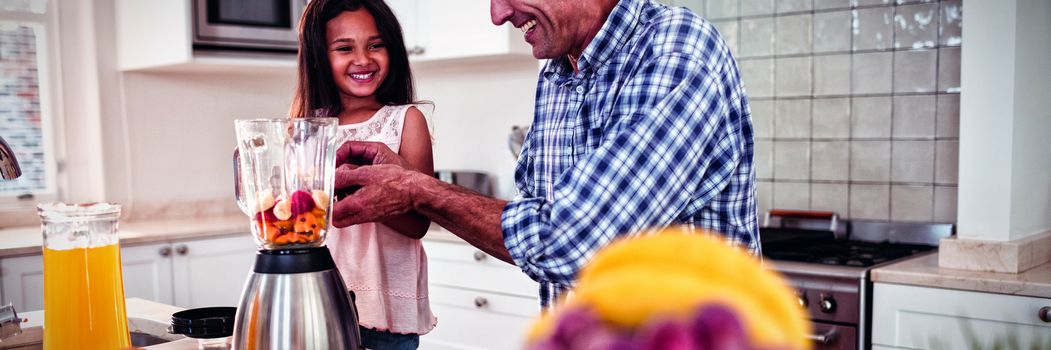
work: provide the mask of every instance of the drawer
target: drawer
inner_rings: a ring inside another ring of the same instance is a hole
[[[467,310],[473,310],[497,314],[504,314],[512,316],[530,318],[537,316],[540,312],[539,299],[535,297],[524,297],[504,295],[496,293],[441,286],[430,286],[429,297],[432,304],[440,304]]]
[[[539,305],[536,299],[524,298],[435,286],[430,289],[431,308],[438,319],[437,327],[426,335],[421,337],[421,349],[484,349],[488,350],[511,349],[521,349],[525,343],[525,334],[539,312]]]
[[[426,244],[428,259],[428,277],[430,284],[440,286],[492,292],[536,299],[539,285],[514,266],[498,260],[483,253],[479,255],[479,259],[474,258],[480,251],[468,245],[453,243],[440,243],[436,244]]]
[[[452,262],[477,264],[479,266],[483,266],[506,269],[520,272],[521,270],[516,266],[503,261],[485,253],[469,244],[461,243],[444,242],[423,240],[423,245],[430,259],[434,259]]]

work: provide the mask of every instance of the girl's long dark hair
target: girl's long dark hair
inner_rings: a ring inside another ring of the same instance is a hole
[[[390,7],[382,0],[311,0],[306,8],[299,24],[298,78],[295,95],[289,113],[292,118],[319,117],[336,117],[342,110],[340,92],[332,77],[326,38],[326,26],[329,21],[345,11],[355,11],[364,7],[374,18],[376,26],[389,56],[389,65],[388,74],[375,93],[378,102],[384,105],[398,105],[416,102],[413,80],[400,24]]]

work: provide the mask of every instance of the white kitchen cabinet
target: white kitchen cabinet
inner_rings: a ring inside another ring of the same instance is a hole
[[[41,310],[43,306],[43,260],[42,255],[13,257],[0,259],[0,280],[3,300],[2,304],[12,303],[17,311],[24,311]]]
[[[169,242],[164,243],[122,247],[121,251],[122,275],[124,282],[125,297],[137,297],[170,305],[174,303],[172,281],[172,248]]]
[[[413,61],[428,61],[508,55],[531,56],[531,47],[524,41],[521,31],[508,24],[497,26],[492,25],[488,2],[473,0],[389,0],[388,3],[392,8],[402,25],[407,48]]]
[[[539,314],[538,286],[516,267],[488,255],[465,243],[442,242],[425,240],[424,245],[428,256],[429,286],[431,307],[438,320],[438,325],[432,332],[421,337],[421,349],[485,349],[489,350],[508,349],[520,349],[524,343],[526,330]]]
[[[162,71],[246,72],[257,74],[269,71],[285,73],[294,71],[296,66],[296,57],[293,53],[275,54],[254,54],[235,52],[218,53],[203,51],[194,51],[193,46],[193,32],[192,1],[164,1],[116,0],[114,4],[115,10],[117,58],[118,69],[122,71],[137,71],[141,70]]]
[[[122,273],[126,297],[136,297],[186,308],[210,306],[236,306],[245,282],[254,263],[256,246],[248,233],[241,235],[140,245],[125,246],[121,247]],[[43,259],[41,254],[0,259],[0,290],[3,303],[13,303],[17,311],[43,310]]]
[[[191,308],[218,306],[236,306],[245,283],[254,265],[257,247],[250,235],[244,234],[223,238],[177,242],[173,243],[173,274],[175,305],[180,307]]]
[[[1002,349],[1010,341],[1017,341],[1020,349],[1039,348],[1051,346],[1051,323],[1041,320],[1038,313],[1041,308],[1051,306],[1051,299],[944,289],[881,283],[876,283],[874,288],[872,341],[874,348],[946,349],[992,348],[998,343]]]

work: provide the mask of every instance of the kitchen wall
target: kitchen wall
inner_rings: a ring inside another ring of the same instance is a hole
[[[114,0],[101,0],[88,3],[63,4],[62,23],[63,100],[65,133],[61,138],[57,157],[64,162],[66,171],[61,174],[63,197],[71,201],[111,201],[125,204],[125,219],[199,216],[239,212],[230,197],[232,185],[231,151],[233,147],[233,120],[239,118],[276,117],[286,115],[295,80],[294,68],[266,68],[255,70],[163,72],[123,72],[117,69],[115,14]],[[496,176],[498,196],[513,197],[513,160],[506,148],[506,136],[512,124],[527,124],[531,118],[537,66],[533,59],[519,57],[511,60],[497,59],[414,64],[420,98],[436,101],[435,168],[484,171]],[[28,206],[26,210],[0,214],[2,225],[29,225],[38,222]]]
[[[507,142],[512,125],[529,125],[533,117],[533,107],[538,71],[538,61],[528,57],[511,57],[483,62],[448,62],[433,64],[416,64],[414,70],[419,98],[433,101],[436,107],[435,116],[435,169],[442,169],[482,171],[494,176],[496,197],[511,198],[516,194],[513,179],[515,160],[508,147]]]
[[[756,130],[756,162],[760,211],[772,208],[830,210],[848,218],[922,222],[956,222],[961,31],[962,1],[854,0],[695,0],[674,2],[700,11],[717,27],[730,44],[744,77]]]
[[[774,208],[833,210],[847,217],[887,220],[955,222],[959,90],[960,1],[905,2],[849,0],[675,0],[709,17],[729,41],[742,69],[756,125],[760,210]],[[232,176],[229,161],[234,118],[284,115],[291,95],[294,72],[269,70],[256,73],[123,73],[116,70],[112,0],[93,2],[92,13],[84,12],[95,32],[95,49],[82,52],[96,58],[98,106],[101,119],[104,167],[93,161],[106,186],[81,196],[124,202],[138,217],[179,211],[236,211],[229,197]],[[414,64],[420,98],[435,101],[435,164],[438,169],[480,170],[495,175],[498,197],[513,197],[513,160],[505,144],[511,125],[530,123],[538,63],[530,58]],[[71,147],[69,159],[87,159]]]
[[[155,210],[193,212],[201,209],[171,207],[171,203],[210,208],[215,211],[233,212],[231,156],[234,145],[233,119],[286,116],[296,79],[294,71],[263,71],[258,75],[201,73],[124,73],[122,79],[129,148],[109,150],[115,152],[126,152],[129,160],[128,190],[139,216],[155,214]],[[512,124],[526,124],[531,120],[533,95],[537,69],[536,60],[520,58],[469,64],[451,62],[417,65],[415,72],[419,98],[435,102],[435,168],[483,171],[496,176],[499,196],[513,196],[513,159],[505,144]]]

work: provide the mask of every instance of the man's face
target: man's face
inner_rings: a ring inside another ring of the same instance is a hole
[[[597,2],[586,0],[491,0],[491,20],[496,25],[502,25],[507,22],[524,31],[524,40],[532,46],[533,56],[539,59],[557,58],[569,54],[579,55],[589,37],[587,31],[595,26],[585,14],[591,13]]]

